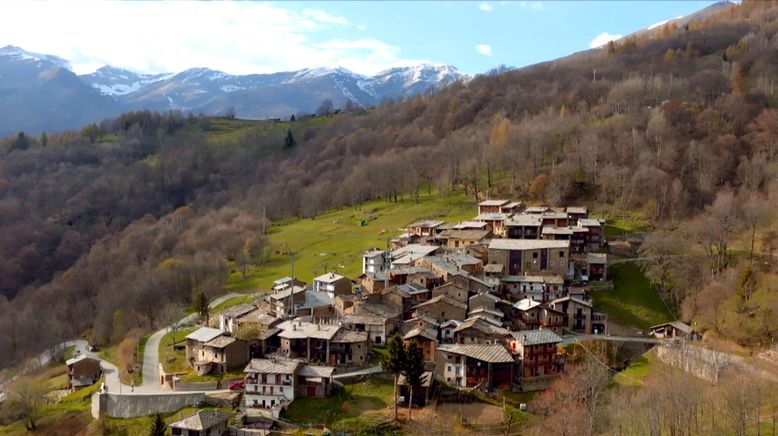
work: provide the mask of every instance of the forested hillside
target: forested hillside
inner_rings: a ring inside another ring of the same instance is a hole
[[[744,2],[679,26],[669,23],[654,33],[628,37],[599,49],[519,70],[499,70],[427,95],[362,111],[284,123],[247,122],[136,112],[79,131],[34,138],[19,134],[0,143],[0,290],[6,298],[0,302],[0,367],[8,365],[51,344],[87,332],[100,344],[118,340],[131,328],[151,329],[171,317],[175,307],[189,306],[195,293],[218,294],[230,268],[240,263],[261,264],[270,243],[261,237],[263,208],[270,220],[294,216],[310,217],[333,207],[356,206],[367,199],[381,197],[409,201],[421,190],[435,190],[442,195],[461,189],[474,199],[496,194],[554,204],[587,202],[606,214],[639,213],[658,227],[683,229],[672,236],[701,245],[653,242],[645,248],[676,255],[681,247],[699,254],[686,272],[673,270],[678,264],[648,264],[649,273],[676,306],[693,317],[708,313],[711,306],[693,296],[731,274],[733,237],[752,228],[757,253],[767,252],[770,219],[778,199],[778,114],[774,83],[778,75],[778,5],[765,2]],[[766,285],[770,263],[744,282],[748,297]],[[730,301],[730,290],[721,292],[723,302]],[[757,332],[765,339],[775,330]]]

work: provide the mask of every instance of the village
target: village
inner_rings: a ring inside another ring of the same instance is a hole
[[[505,200],[486,200],[479,203],[473,220],[454,223],[426,219],[412,222],[383,249],[370,247],[362,254],[362,274],[353,279],[331,272],[316,276],[309,285],[295,274],[276,279],[270,292],[250,304],[238,304],[224,309],[184,338],[185,364],[196,376],[223,376],[219,383],[186,383],[177,372],[166,372],[160,362],[157,391],[174,393],[226,388],[240,406],[240,421],[252,428],[268,429],[297,398],[325,398],[350,377],[382,373],[381,358],[394,337],[407,348],[412,343],[421,350],[425,366],[421,384],[411,394],[404,376],[398,380],[400,405],[425,406],[435,384],[487,393],[543,391],[565,367],[567,357],[562,345],[586,337],[610,335],[606,314],[595,311],[587,289],[608,279],[608,259],[602,221],[590,217],[586,207],[525,207],[522,203]],[[68,361],[69,387],[74,390],[97,382],[102,371],[99,360],[81,354]],[[654,328],[657,337],[686,337],[691,331],[688,325],[677,322]],[[226,423],[231,415],[223,413],[202,419],[188,417],[170,425],[185,431],[194,419],[201,428],[203,419],[216,426]],[[97,398],[97,416],[109,412]]]

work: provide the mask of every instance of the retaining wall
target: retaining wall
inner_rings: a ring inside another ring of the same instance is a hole
[[[196,405],[205,399],[205,393],[177,393],[155,394],[119,394],[103,392],[97,392],[92,397],[92,415],[96,420],[103,416],[118,418],[129,418],[152,415],[158,413],[171,413],[188,406]]]

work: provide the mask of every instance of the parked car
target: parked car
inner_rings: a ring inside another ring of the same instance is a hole
[[[245,387],[245,381],[241,380],[242,381],[237,381],[229,385],[229,390],[243,390]]]

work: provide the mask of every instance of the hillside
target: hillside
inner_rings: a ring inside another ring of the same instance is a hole
[[[283,256],[270,257],[268,271],[263,270],[267,249],[280,250],[272,232],[269,239],[258,237],[265,214],[272,221],[309,218],[341,207],[354,208],[376,199],[409,205],[429,189],[443,199],[450,195],[473,199],[499,195],[531,202],[558,204],[586,203],[611,216],[638,214],[655,228],[684,229],[684,240],[695,242],[688,271],[674,271],[675,283],[662,279],[663,264],[646,266],[676,312],[689,309],[687,320],[709,309],[686,299],[732,270],[742,258],[732,257],[732,236],[749,231],[750,217],[734,205],[750,201],[765,210],[754,230],[757,256],[764,261],[755,289],[766,289],[774,263],[768,236],[775,226],[773,205],[778,194],[775,138],[778,134],[778,114],[773,86],[776,76],[778,9],[771,3],[745,2],[679,27],[668,22],[655,36],[636,35],[600,49],[524,69],[479,76],[466,83],[457,82],[436,93],[378,105],[375,109],[281,123],[244,121],[144,112],[126,113],[115,120],[48,137],[12,136],[0,145],[0,289],[9,301],[0,302],[0,327],[11,333],[0,339],[0,365],[6,366],[48,345],[86,332],[99,343],[116,342],[131,327],[149,330],[161,324],[172,308],[191,305],[193,294],[202,291],[212,295],[222,292],[235,263],[256,269],[254,285],[265,285],[271,275],[285,270]],[[757,298],[745,313],[768,314],[773,300]],[[280,233],[275,237],[295,251],[298,237]],[[342,254],[331,258],[351,271],[354,262]],[[21,329],[17,321],[34,317],[46,320]],[[656,244],[653,248],[673,255],[679,247]],[[373,235],[390,226],[367,224]],[[328,246],[323,242],[321,253],[346,253]],[[762,341],[774,333],[753,328]],[[317,217],[310,230],[328,229]],[[311,275],[322,265],[310,258]],[[725,300],[736,294],[730,285],[723,294]],[[331,233],[340,238],[347,226]]]

